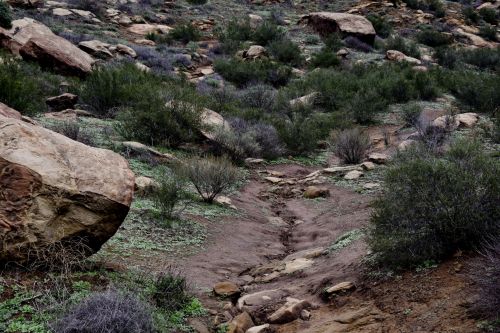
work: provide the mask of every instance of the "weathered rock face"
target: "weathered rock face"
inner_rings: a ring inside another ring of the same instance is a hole
[[[4,104],[0,102],[0,118],[1,116],[5,117],[19,119],[19,121],[22,117],[21,114],[17,111]]]
[[[367,43],[372,45],[373,44],[376,33],[374,28],[370,21],[363,16],[343,13],[327,12],[316,12],[302,17],[301,21],[311,25],[319,33],[325,36],[337,32],[345,36],[354,36]]]
[[[89,253],[98,250],[116,231],[128,213],[134,190],[134,176],[125,159],[111,151],[89,147],[47,129],[23,122],[17,119],[0,116],[0,240],[0,262],[33,260],[32,254],[56,244],[72,245],[76,239],[89,247]]]
[[[56,70],[64,74],[80,76],[84,76],[91,72],[94,59],[88,54],[81,50],[65,39],[54,34],[49,28],[35,20],[28,18],[12,21],[13,27],[9,30],[0,28],[0,46],[7,48],[13,53],[21,55],[25,59],[29,59],[38,62],[41,66]]]

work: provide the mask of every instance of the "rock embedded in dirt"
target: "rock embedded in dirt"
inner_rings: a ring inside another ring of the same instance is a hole
[[[136,195],[141,196],[145,196],[150,194],[159,189],[160,185],[153,179],[148,177],[142,176],[140,176],[135,178],[135,191]]]
[[[97,40],[90,40],[88,41],[83,41],[78,44],[79,48],[95,57],[100,59],[104,59],[104,60],[113,58],[113,54],[109,51],[110,44]]]
[[[223,281],[225,282],[220,282],[216,284],[213,288],[213,291],[215,295],[222,297],[234,298],[238,298],[241,293],[241,290],[239,286],[229,281]]]
[[[3,243],[0,253],[0,262],[12,261],[19,262],[38,260],[41,255],[50,260],[51,252],[47,253],[47,249],[55,244],[69,250],[84,246],[86,254],[94,253],[115,233],[128,213],[134,190],[134,176],[125,159],[112,151],[90,147],[44,128],[12,118],[0,117],[0,198],[0,237]]]
[[[374,28],[371,22],[363,16],[343,13],[329,12],[314,12],[302,17],[300,21],[312,26],[320,35],[325,36],[335,33],[339,33],[344,37],[349,36],[353,36],[368,44],[373,45],[376,33]]]
[[[457,129],[459,127],[460,123],[456,117],[449,115],[445,115],[437,118],[433,120],[431,124],[432,126],[440,129],[446,131],[453,131]]]
[[[276,184],[277,184],[284,180],[281,178],[269,176],[270,177],[264,177],[265,180],[271,183]]]
[[[479,120],[479,115],[476,113],[463,113],[456,115],[456,119],[459,123],[459,127],[471,128],[474,127]]]
[[[364,175],[363,172],[355,170],[348,172],[344,177],[344,179],[349,180],[354,180],[359,178],[363,176]]]
[[[320,96],[320,93],[316,92],[313,92],[309,94],[301,97],[290,100],[290,106],[292,107],[296,107],[300,105],[303,106],[313,106]]]
[[[74,108],[78,101],[78,96],[74,94],[69,93],[65,93],[58,96],[51,97],[46,99],[46,103],[52,110],[57,111],[61,111]]]
[[[310,302],[293,298],[287,298],[286,303],[276,311],[268,317],[269,323],[274,324],[285,324],[293,321],[299,318],[302,311],[312,308]]]
[[[157,160],[161,162],[170,163],[174,163],[180,161],[176,157],[171,154],[166,153],[162,153],[156,150],[141,143],[132,141],[121,142],[121,144],[124,148],[127,154],[140,154],[138,155],[144,154],[148,155]]]
[[[162,34],[168,34],[172,29],[174,29],[169,26],[156,24],[133,24],[127,29],[128,31],[137,35],[145,36],[149,34],[155,33]]]
[[[65,39],[54,34],[49,28],[37,21],[29,18],[23,18],[12,22],[12,27],[9,31],[0,27],[0,46],[9,49],[12,53],[21,55],[25,59],[37,62],[43,67],[47,67],[63,74],[79,76],[84,76],[90,73],[95,60],[88,54],[78,48],[70,42]]]
[[[200,131],[203,136],[210,140],[215,140],[216,136],[217,129],[222,129],[226,131],[230,131],[231,127],[229,123],[225,120],[223,116],[218,113],[207,108],[203,108],[201,116],[201,121],[204,128]]]
[[[372,153],[368,155],[368,160],[376,164],[385,164],[388,162],[389,158],[390,157],[386,154],[378,153]]]
[[[358,165],[354,165],[350,166],[339,166],[327,168],[323,169],[322,172],[326,174],[336,175],[339,176],[347,174],[348,172],[355,171],[362,171],[363,169]]]
[[[238,310],[247,312],[258,322],[264,322],[270,312],[280,304],[282,304],[283,300],[287,297],[289,293],[285,290],[277,289],[273,289],[271,290],[265,290],[245,295],[239,298],[236,304]]]
[[[413,64],[418,65],[422,64],[420,60],[412,57],[410,57],[399,51],[395,50],[390,50],[386,51],[386,57],[388,60],[400,62],[407,62]]]
[[[356,288],[354,283],[349,281],[345,281],[347,282],[342,282],[331,287],[325,290],[325,293],[330,295],[331,294],[341,293],[353,290]]]
[[[255,326],[253,321],[249,314],[247,312],[243,312],[237,316],[232,320],[228,326],[228,330],[225,332],[230,333],[244,333],[249,329],[254,326]]]
[[[376,168],[376,166],[373,162],[367,161],[366,161],[361,164],[361,168],[366,171],[368,171],[372,170]]]
[[[329,189],[325,187],[310,186],[306,188],[304,193],[304,197],[308,199],[312,199],[322,197],[327,197],[331,194],[330,193]]]
[[[417,141],[412,139],[408,139],[403,141],[398,145],[398,150],[403,151],[407,149],[417,143]]]
[[[263,324],[265,325],[255,326],[247,330],[246,333],[269,333],[271,332],[270,325],[268,324]]]
[[[252,60],[261,59],[267,57],[267,51],[263,46],[257,45],[253,45],[249,47],[249,49],[243,52],[243,58]]]

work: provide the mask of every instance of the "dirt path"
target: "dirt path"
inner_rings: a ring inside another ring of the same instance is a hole
[[[464,307],[466,296],[463,289],[466,285],[464,278],[449,265],[459,265],[459,261],[441,266],[436,270],[415,274],[410,272],[404,276],[381,283],[364,280],[360,263],[368,251],[363,232],[369,221],[371,198],[346,188],[336,186],[320,177],[303,182],[316,168],[294,165],[278,165],[252,170],[250,182],[237,194],[231,198],[241,215],[237,217],[228,217],[213,234],[210,244],[201,253],[187,258],[181,263],[181,267],[196,288],[198,295],[207,307],[219,313],[223,311],[224,301],[211,295],[211,290],[216,283],[224,281],[233,282],[241,286],[245,294],[278,290],[283,293],[277,302],[264,310],[267,315],[283,304],[286,296],[307,300],[313,304],[312,315],[309,321],[299,319],[287,324],[275,327],[277,332],[332,332],[476,332],[477,328],[472,320],[467,319]],[[352,281],[357,287],[355,291],[333,297],[327,302],[322,298],[323,290],[344,281]],[[330,196],[312,200],[303,198],[302,192],[305,187],[316,183],[329,189]],[[260,313],[255,313],[256,324],[264,324],[266,316]],[[278,184],[265,180],[267,176],[283,179]],[[235,315],[239,312],[233,307],[231,315]]]

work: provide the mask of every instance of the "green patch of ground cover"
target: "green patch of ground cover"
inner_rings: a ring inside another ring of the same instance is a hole
[[[296,156],[291,158],[283,157],[273,160],[266,162],[270,165],[291,164],[296,164],[306,166],[323,166],[327,165],[328,158],[330,154],[328,151],[321,151],[309,156]]]
[[[340,236],[330,245],[326,251],[327,253],[331,253],[342,249],[348,246],[355,241],[361,238],[365,235],[365,232],[361,229],[354,229],[345,233]]]

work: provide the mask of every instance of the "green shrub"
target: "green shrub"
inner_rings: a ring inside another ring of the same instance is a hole
[[[480,29],[479,34],[484,38],[488,40],[496,42],[497,40],[497,36],[496,27],[493,26],[488,24],[486,24],[480,27]]]
[[[352,129],[348,129],[341,131],[335,131],[331,133],[330,140],[331,146],[335,155],[341,159],[344,164],[355,164],[360,163],[364,159],[366,152],[369,147],[370,143],[369,137],[358,128],[354,128]]]
[[[271,42],[280,40],[284,38],[285,34],[281,28],[275,24],[269,21],[265,21],[265,22],[255,29],[251,37],[253,41],[262,46],[268,46]]]
[[[309,65],[312,69],[320,67],[321,68],[325,68],[334,67],[340,65],[341,62],[339,58],[334,51],[330,50],[330,49],[326,47],[321,49],[318,53],[315,53],[312,57],[310,62]]]
[[[378,35],[383,38],[388,38],[392,31],[392,26],[384,16],[381,16],[377,14],[370,14],[366,17],[372,24],[377,34]]]
[[[500,95],[497,88],[500,84],[500,76],[485,72],[480,72],[469,70],[460,70],[452,71],[446,70],[437,72],[437,78],[441,86],[452,93],[463,105],[477,112],[490,113],[494,113],[500,106]]]
[[[183,209],[178,207],[184,202],[189,199],[189,195],[186,189],[186,182],[181,178],[165,173],[160,182],[158,189],[153,192],[152,197],[154,205],[160,212],[163,219],[170,220],[177,218]]]
[[[391,37],[386,40],[384,46],[384,51],[392,50],[396,50],[401,52],[408,56],[416,58],[420,58],[421,55],[417,45],[413,42],[405,39],[399,36]]]
[[[172,313],[181,309],[190,303],[193,298],[188,292],[188,285],[186,279],[177,271],[171,268],[170,268],[168,272],[160,274],[155,281],[152,295],[153,299],[157,306],[168,313]]]
[[[233,53],[239,49],[243,41],[250,40],[252,35],[253,30],[250,25],[248,18],[243,19],[232,19],[224,28],[218,27],[215,32],[216,37],[217,37],[221,44],[221,51],[225,54],[229,54]]]
[[[426,1],[427,9],[429,10],[433,12],[434,12],[435,16],[439,18],[441,18],[445,16],[445,10],[443,2],[440,0],[428,0]]]
[[[230,156],[232,160],[239,163],[243,162],[246,157],[259,157],[262,153],[262,149],[258,143],[253,132],[247,131],[240,133],[233,130],[228,130],[221,128],[216,131],[214,142],[216,143],[215,152],[218,155],[225,155]]]
[[[460,56],[463,62],[473,65],[481,69],[488,69],[493,70],[500,71],[500,48],[479,48],[477,49],[466,49],[460,52]]]
[[[496,10],[492,8],[481,8],[479,11],[479,13],[484,21],[492,25],[496,25],[498,22],[498,15],[497,10]]]
[[[324,41],[325,47],[330,50],[336,52],[341,49],[344,45],[344,44],[340,35],[341,34],[336,33],[332,33],[325,37],[323,41]]]
[[[201,35],[197,28],[193,25],[189,23],[188,24],[184,24],[175,26],[173,30],[172,30],[168,33],[168,37],[172,39],[177,41],[181,41],[182,43],[186,44],[192,41],[197,41],[199,40]]]
[[[466,19],[467,22],[470,23],[475,24],[479,23],[480,19],[480,16],[478,12],[473,8],[469,6],[462,8],[462,13]]]
[[[53,96],[59,93],[59,83],[63,80],[58,76],[42,71],[37,65],[22,61],[18,61],[7,55],[1,55],[3,60],[0,64],[0,101],[8,106],[17,110],[25,115],[35,115],[46,110],[45,101],[47,97]]]
[[[9,29],[12,27],[11,20],[12,22],[12,17],[10,7],[5,1],[1,0],[0,1],[0,27],[2,28]]]
[[[204,158],[192,158],[186,161],[177,171],[180,176],[185,178],[191,182],[202,199],[208,203],[212,203],[217,196],[229,190],[234,184],[242,178],[239,171],[226,157],[206,157]]]
[[[276,87],[283,86],[287,84],[292,75],[292,71],[290,67],[271,62],[267,60],[245,61],[233,58],[229,60],[224,60],[220,59],[215,62],[215,69],[222,77],[240,87],[261,82],[262,83],[268,83]]]
[[[437,60],[438,64],[442,66],[450,69],[454,69],[459,61],[459,56],[457,52],[453,49],[449,47],[440,47],[435,50],[434,56]]]
[[[384,195],[375,201],[369,242],[380,264],[391,267],[408,267],[420,264],[425,261],[446,259],[459,249],[464,250],[474,248],[487,236],[495,237],[499,235],[500,227],[498,223],[500,216],[500,162],[484,154],[476,143],[461,141],[454,144],[443,157],[437,157],[425,151],[409,151],[399,158],[386,174]]]
[[[62,122],[58,122],[48,127],[53,131],[63,135],[71,139],[85,144],[90,146],[94,146],[95,142],[91,134],[87,131],[81,128],[80,124],[76,121],[66,121]]]
[[[431,29],[424,29],[417,34],[417,40],[421,43],[431,47],[438,47],[448,45],[452,43],[453,43],[453,37],[452,37],[448,35]]]
[[[405,126],[412,127],[416,126],[419,119],[420,115],[422,112],[422,108],[419,104],[415,103],[411,103],[404,106],[403,105],[402,112],[402,117],[405,122]]]
[[[362,124],[368,124],[372,123],[375,119],[376,115],[383,112],[387,110],[388,105],[388,101],[384,97],[380,96],[378,92],[374,89],[368,89],[361,92],[356,93],[352,99],[347,104],[347,111],[357,123]]]
[[[304,63],[304,58],[298,45],[288,39],[284,38],[282,39],[273,41],[269,44],[268,49],[271,55],[277,60],[285,64],[293,66],[300,66]]]

